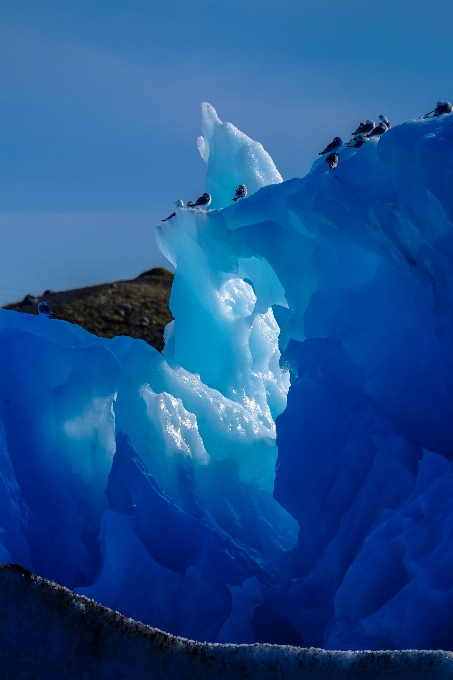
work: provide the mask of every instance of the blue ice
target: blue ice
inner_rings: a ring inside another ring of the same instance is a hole
[[[106,341],[64,321],[0,310],[0,560],[18,563],[136,619],[186,637],[214,642],[276,642],[337,649],[453,649],[453,181],[453,115],[406,122],[358,148],[342,148],[336,170],[317,158],[307,177],[284,182],[262,146],[219,118],[211,105],[203,104],[203,135],[197,145],[207,164],[207,190],[213,194],[212,210],[177,208],[176,217],[157,229],[160,247],[177,269],[169,303],[175,320],[167,327],[164,354],[128,336]],[[231,200],[239,183],[247,184],[248,197],[234,204]]]

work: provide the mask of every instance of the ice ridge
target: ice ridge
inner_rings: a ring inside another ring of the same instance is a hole
[[[177,267],[170,302],[175,321],[167,328],[164,354],[132,338],[101,339],[65,322],[0,310],[0,490],[1,560],[21,565],[142,622],[197,641],[232,643],[286,643],[330,649],[453,649],[453,309],[453,141],[452,114],[392,126],[380,139],[339,151],[339,163],[333,171],[320,157],[305,178],[283,182],[265,151],[235,129],[220,122],[212,108],[204,106],[202,154],[208,163],[208,189],[218,193],[218,210],[177,208],[175,217],[159,229],[159,243]],[[248,184],[249,197],[232,204],[236,181]]]

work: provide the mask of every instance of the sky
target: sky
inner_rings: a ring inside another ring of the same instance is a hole
[[[41,294],[45,289],[60,290],[135,276],[154,266],[165,266],[166,260],[156,249],[154,227],[171,212],[175,199],[192,200],[204,192],[205,165],[196,148],[201,119],[200,102],[209,101],[221,117],[264,145],[285,180],[306,174],[319,151],[336,135],[347,138],[360,121],[384,114],[395,124],[425,114],[440,100],[453,100],[453,0],[108,0],[0,1],[0,304],[21,299],[26,293]]]

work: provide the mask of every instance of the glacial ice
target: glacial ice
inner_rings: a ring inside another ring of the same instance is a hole
[[[178,209],[176,217],[159,228],[159,246],[177,268],[169,304],[175,320],[167,329],[164,354],[130,337],[102,340],[67,322],[0,310],[0,523],[0,560],[17,563],[131,617],[176,635],[207,642],[286,643],[340,650],[420,648],[453,650],[453,264],[453,115],[409,121],[357,149],[343,149],[334,172],[318,158],[307,177],[283,182],[266,151],[203,105],[203,140],[197,144],[207,164],[207,190],[214,194],[213,210]],[[236,186],[243,181],[250,191],[246,200],[231,203]]]
[[[211,208],[217,209],[229,206],[239,184],[245,184],[250,194],[267,185],[281,183],[283,180],[271,158],[263,148],[261,144],[251,139],[230,123],[223,123],[219,118],[214,108],[208,103],[204,102],[202,106],[202,127],[203,135],[198,138],[197,145],[201,156],[207,164],[206,186],[208,191],[212,196]]]
[[[31,676],[48,680],[91,678],[103,680],[212,680],[219,677],[228,680],[327,680],[361,680],[368,678],[381,680],[451,680],[453,653],[446,651],[331,651],[290,646],[202,643],[174,636],[125,617],[69,590],[35,575],[16,565],[0,565],[0,598],[2,615],[0,621],[0,650],[3,672],[15,680],[30,680]]]

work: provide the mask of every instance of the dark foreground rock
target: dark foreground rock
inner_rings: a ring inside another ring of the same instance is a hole
[[[168,303],[174,274],[163,268],[155,268],[142,274],[135,279],[116,282],[59,292],[47,291],[40,297],[28,295],[20,302],[4,305],[5,309],[28,313],[37,314],[37,303],[45,300],[54,313],[55,318],[78,324],[89,332],[101,337],[111,338],[120,335],[128,335],[138,339],[142,339],[160,351],[164,347],[163,336],[164,326],[173,319],[168,307]]]
[[[45,680],[84,679],[133,680],[152,679],[205,680],[216,678],[266,680],[328,680],[390,678],[397,680],[436,680],[453,678],[453,653],[440,651],[368,652],[334,652],[311,648],[284,647],[267,645],[226,645],[199,643],[172,636],[127,618],[52,582],[39,577],[16,565],[1,565],[0,571],[0,677],[6,680]]]

